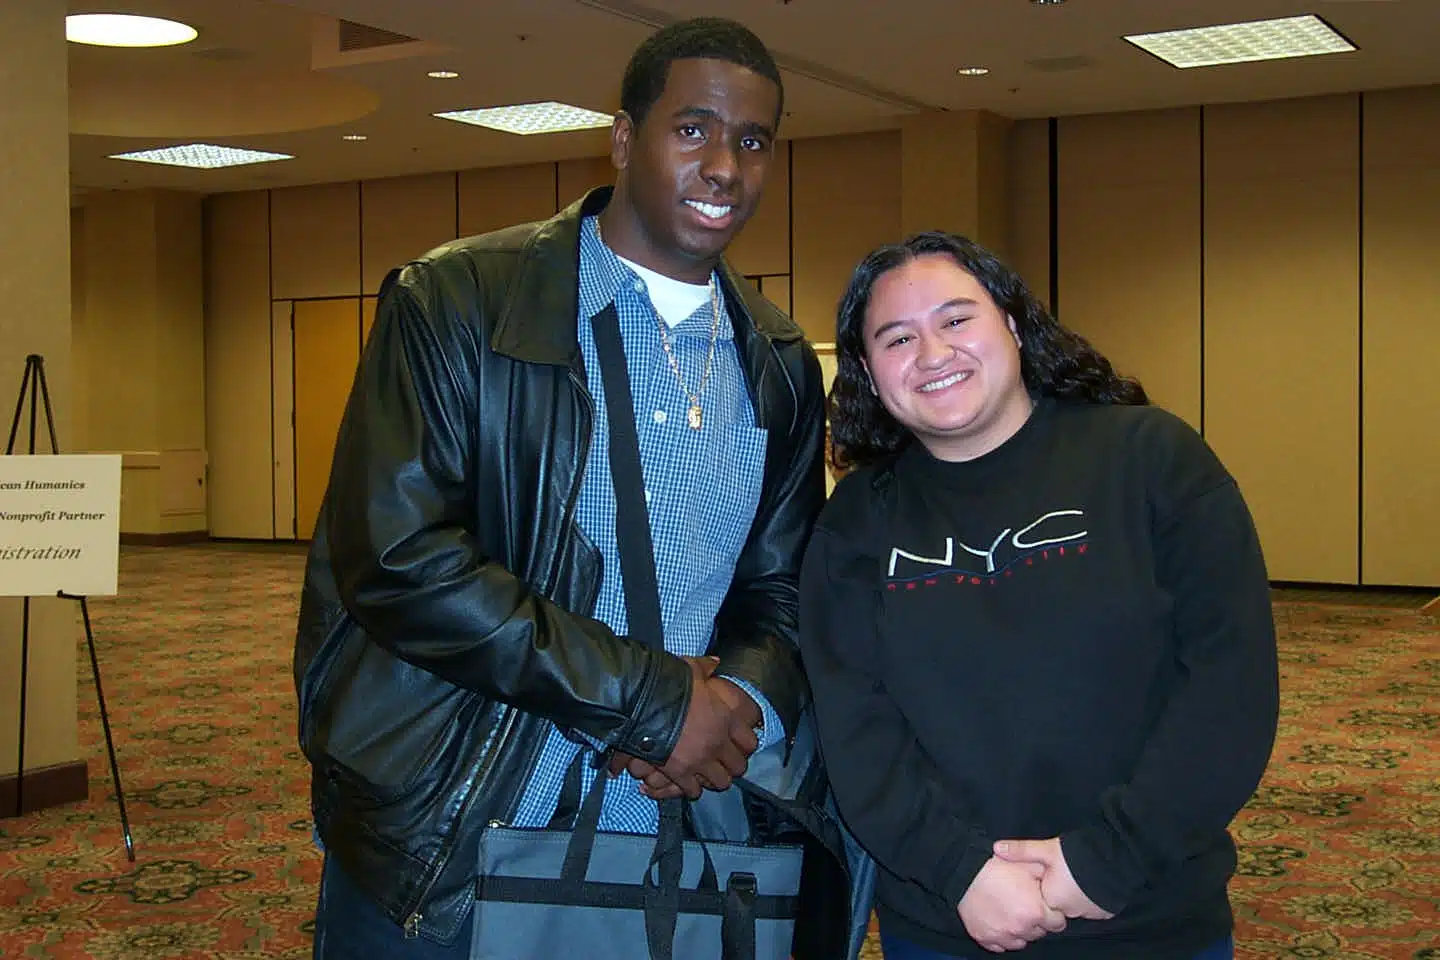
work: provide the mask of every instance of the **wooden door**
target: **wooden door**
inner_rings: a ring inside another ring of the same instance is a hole
[[[312,537],[321,502],[327,487],[336,438],[358,362],[361,336],[361,306],[358,298],[298,301],[294,305],[293,321],[296,503],[296,538],[306,541]]]

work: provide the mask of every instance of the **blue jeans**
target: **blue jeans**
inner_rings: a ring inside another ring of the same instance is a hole
[[[339,868],[337,864],[327,857],[323,868],[316,917],[313,960],[451,960],[468,960],[470,952],[470,929],[467,923],[453,945],[446,947],[421,938],[405,939],[402,928],[389,919]]]
[[[927,948],[887,935],[882,928],[881,935],[882,952],[885,960],[968,960],[968,959],[940,953]],[[1233,938],[1227,937],[1194,955],[1193,960],[1233,960]]]

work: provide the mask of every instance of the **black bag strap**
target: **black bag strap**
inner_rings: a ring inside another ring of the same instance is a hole
[[[664,647],[663,622],[648,511],[644,497],[645,487],[628,372],[616,309],[612,302],[592,320],[609,423],[609,459],[616,505],[616,531],[630,636],[640,638],[660,650]]]

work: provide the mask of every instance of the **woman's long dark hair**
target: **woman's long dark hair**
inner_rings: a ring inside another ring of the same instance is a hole
[[[856,268],[839,307],[836,342],[837,370],[830,396],[832,460],[840,470],[865,464],[896,454],[909,444],[912,435],[891,416],[871,390],[864,366],[864,324],[873,288],[881,276],[919,257],[938,254],[950,256],[984,287],[1001,311],[1014,319],[1019,339],[1022,382],[1034,393],[1089,403],[1143,405],[1149,401],[1139,381],[1117,375],[1109,361],[1080,336],[1060,325],[1031,293],[1020,276],[985,249],[964,237],[942,232],[927,232],[913,235],[903,243],[883,246],[870,253]]]

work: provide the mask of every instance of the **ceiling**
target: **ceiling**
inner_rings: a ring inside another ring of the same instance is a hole
[[[1016,119],[1289,97],[1440,83],[1440,60],[1432,49],[1440,30],[1440,3],[1431,0],[1070,0],[1059,6],[1036,6],[1027,0],[534,0],[112,0],[99,7],[71,0],[71,12],[128,12],[179,19],[199,29],[199,39],[182,47],[136,50],[70,46],[72,183],[77,191],[150,187],[216,192],[544,161],[602,154],[608,142],[604,131],[519,137],[434,118],[435,111],[554,99],[609,112],[616,110],[620,75],[633,48],[661,22],[716,13],[743,21],[758,33],[782,63],[787,101],[781,136],[802,137],[894,127],[904,114],[933,109],[985,109]],[[1320,14],[1359,48],[1356,53],[1181,71],[1170,67],[1119,39],[1123,34],[1299,14]],[[294,154],[293,160],[209,172],[108,159],[109,154],[196,140]],[[990,68],[982,78],[960,77],[955,69],[971,64]],[[430,80],[427,70],[459,71],[460,79]],[[364,143],[341,140],[347,133],[365,134]],[[411,39],[378,36],[373,27]]]

